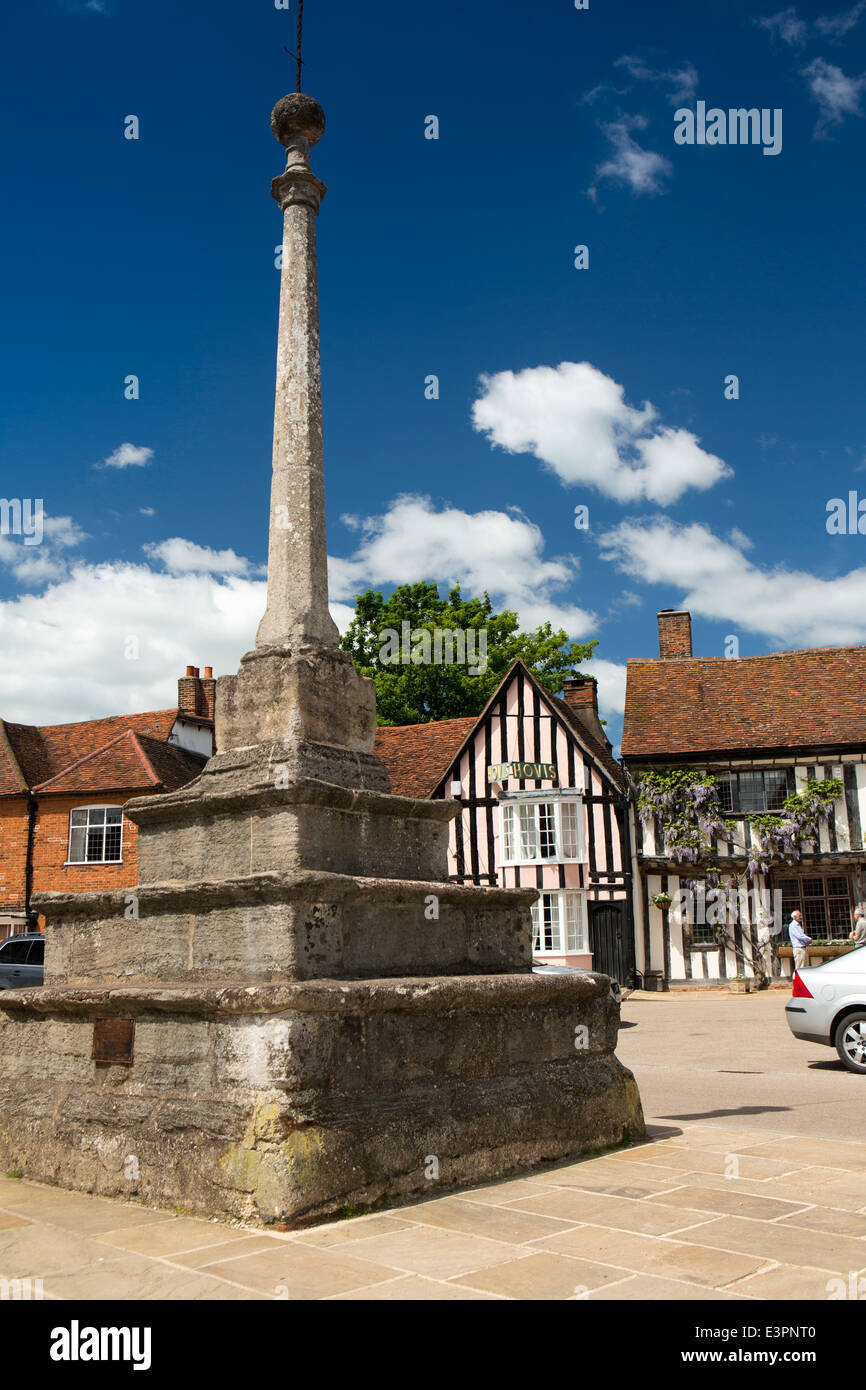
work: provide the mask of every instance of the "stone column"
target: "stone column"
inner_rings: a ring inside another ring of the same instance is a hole
[[[291,94],[277,103],[271,117],[271,129],[287,151],[286,171],[272,181],[271,192],[285,214],[278,336],[269,544],[267,607],[255,640],[258,649],[278,647],[298,653],[311,646],[338,646],[338,632],[328,610],[328,601],[316,243],[316,219],[326,187],[310,170],[309,151],[325,131],[324,115],[318,103],[303,94]]]
[[[390,789],[385,768],[371,755],[376,727],[375,686],[356,672],[350,654],[340,649],[338,630],[329,613],[328,596],[316,246],[316,218],[326,186],[310,171],[309,153],[326,128],[322,108],[309,96],[294,93],[281,99],[272,110],[271,130],[287,151],[285,171],[272,181],[271,192],[284,214],[283,256],[280,297],[269,541],[267,607],[257,633],[255,649],[244,656],[237,676],[221,677],[216,687],[216,755],[245,751],[250,762],[266,766],[272,756],[291,763],[297,775],[318,777],[335,784]],[[218,755],[209,766],[214,775],[224,767]],[[335,749],[352,755],[341,759]]]

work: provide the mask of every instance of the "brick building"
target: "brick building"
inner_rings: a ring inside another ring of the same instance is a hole
[[[715,775],[723,813],[734,824],[732,842],[717,841],[713,855],[727,881],[748,885],[732,928],[735,949],[721,949],[711,921],[689,920],[676,904],[666,908],[664,894],[681,903],[680,887],[692,871],[665,854],[653,827],[633,817],[633,839],[637,965],[646,984],[720,984],[750,970],[758,945],[760,916],[777,911],[784,922],[797,907],[810,937],[832,943],[849,936],[854,906],[866,898],[866,701],[866,647],[828,647],[741,658],[693,656],[690,613],[666,609],[658,614],[659,657],[628,661],[622,749],[624,763],[636,784],[643,772],[690,768]],[[747,866],[758,841],[750,815],[773,816],[782,810],[785,798],[831,778],[842,786],[816,841],[806,842],[800,860],[774,863],[750,880]],[[781,961],[783,973],[791,974],[791,961]]]
[[[213,749],[215,680],[209,667],[202,678],[197,668],[189,667],[178,683],[178,702],[175,708],[62,725],[36,727],[0,720],[0,939],[39,924],[30,907],[31,895],[38,891],[94,891],[120,888],[137,884],[136,827],[122,816],[122,804],[133,796],[176,789],[196,777]]]

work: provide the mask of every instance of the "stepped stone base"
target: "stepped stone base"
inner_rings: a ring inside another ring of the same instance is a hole
[[[46,984],[39,990],[0,992],[0,1164],[65,1185],[242,1217],[301,1224],[354,1204],[399,1200],[603,1148],[644,1133],[637,1086],[614,1056],[619,1016],[604,976],[532,976],[530,904],[537,890],[480,888],[446,882],[446,841],[457,802],[412,800],[392,795],[387,772],[370,751],[375,727],[373,686],[356,675],[345,653],[323,649],[291,653],[265,649],[244,658],[239,675],[218,682],[218,753],[182,791],[127,802],[124,813],[138,825],[139,884],[125,893],[35,894],[33,904],[46,918]]]
[[[33,1177],[75,1187],[270,1222],[305,1223],[352,1203],[370,1205],[490,1179],[540,1163],[602,1149],[645,1133],[636,1082],[613,1055],[619,1020],[604,977],[541,977],[526,974],[437,979],[319,980],[292,985],[168,989],[124,986],[79,989],[51,987],[0,995],[0,1163]],[[133,1065],[102,1064],[91,1059],[94,1019],[115,1015],[136,1019]]]

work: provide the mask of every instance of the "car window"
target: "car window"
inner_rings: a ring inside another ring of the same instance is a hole
[[[30,945],[28,941],[13,941],[7,942],[0,947],[0,966],[24,963],[28,956]]]
[[[30,952],[28,958],[28,964],[33,965],[40,965],[44,963],[44,955],[45,945],[44,940],[31,943]]]

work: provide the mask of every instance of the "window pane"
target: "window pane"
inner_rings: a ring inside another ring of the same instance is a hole
[[[550,803],[544,803],[537,806],[538,816],[539,854],[542,859],[556,857],[555,821],[554,816],[554,806]]]
[[[581,849],[579,831],[580,822],[578,805],[572,801],[566,801],[561,804],[562,836],[562,853],[564,858],[581,858]]]
[[[848,897],[848,882],[846,878],[842,877],[834,877],[826,879],[826,892],[828,896],[843,896]]]
[[[82,825],[72,829],[70,836],[69,856],[70,862],[85,862],[86,830]]]
[[[87,825],[87,810],[75,810],[71,812],[70,821],[71,826],[78,827]]]
[[[44,941],[32,942],[28,958],[28,964],[32,965],[44,963],[44,953],[45,945]]]
[[[745,813],[759,812],[765,810],[763,779],[761,773],[755,772],[743,772],[738,774],[739,792],[739,810]]]
[[[105,833],[105,844],[104,857],[106,861],[119,861],[121,857],[121,826],[119,824],[107,826]]]
[[[825,936],[827,932],[827,923],[825,905],[823,900],[806,900],[804,907],[804,922],[807,934],[812,935]]]
[[[560,940],[557,895],[549,893],[542,893],[539,903],[533,906],[533,916],[536,928],[534,942],[534,951],[552,951],[560,949]]]
[[[824,893],[824,887],[822,878],[806,878],[802,880],[802,889],[804,897],[822,897]]]
[[[105,823],[106,812],[104,808],[89,808],[87,812],[89,827],[97,826],[102,827]]]
[[[764,780],[767,810],[780,810],[787,795],[787,776],[784,770],[764,771]]]
[[[506,862],[511,862],[514,858],[514,806],[505,804],[502,809],[503,855]]]
[[[87,837],[86,858],[87,862],[98,862],[103,860],[104,830],[103,826],[95,827],[91,825],[87,831]]]
[[[733,780],[731,776],[723,776],[718,779],[717,787],[721,806],[723,810],[730,811],[734,810],[733,784]]]
[[[518,805],[519,841],[519,858],[525,861],[532,861],[538,858],[537,848],[538,842],[536,820],[536,807],[532,805]]]
[[[107,808],[105,814],[107,825],[121,824],[122,820],[122,810],[119,808]]]
[[[564,901],[567,951],[572,952],[587,952],[585,904],[584,894],[569,892],[562,895]]]

